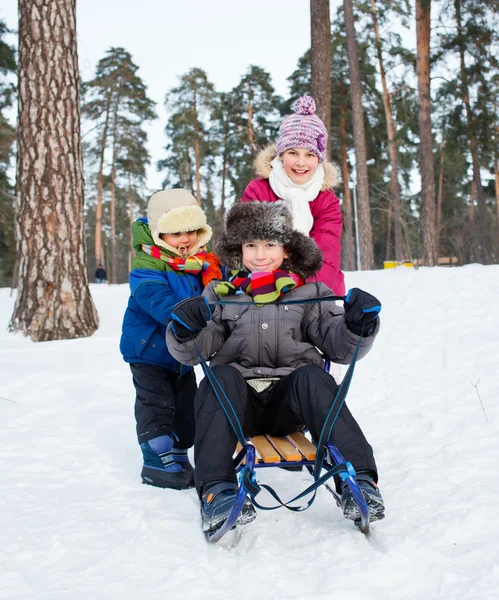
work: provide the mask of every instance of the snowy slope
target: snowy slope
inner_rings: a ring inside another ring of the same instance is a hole
[[[13,304],[9,289],[0,289],[0,599],[17,600],[184,599],[241,598],[380,600],[496,600],[499,596],[499,480],[497,464],[499,459],[499,340],[498,323],[499,267],[472,266],[448,269],[407,269],[347,274],[347,285],[363,287],[383,300],[382,330],[370,355],[358,365],[347,402],[374,446],[380,471],[380,486],[387,504],[387,519],[373,525],[371,538],[365,538],[340,513],[327,491],[321,490],[313,507],[305,513],[265,512],[223,546],[208,546],[201,533],[196,493],[160,490],[140,484],[141,459],[134,432],[133,389],[129,372],[118,351],[121,320],[128,294],[127,286],[92,286],[102,326],[91,339],[34,344],[21,336],[6,333]],[[306,486],[307,475],[268,469],[258,477],[271,483],[287,498]]]

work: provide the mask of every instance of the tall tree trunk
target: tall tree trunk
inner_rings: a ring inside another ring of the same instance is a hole
[[[128,270],[130,273],[133,257],[134,251],[133,244],[132,227],[134,220],[134,212],[133,195],[133,191],[131,183],[131,176],[129,172],[128,177],[128,185],[129,207],[129,222],[130,240],[130,244],[128,256]]]
[[[250,85],[248,92],[248,108],[247,106],[248,114],[248,140],[250,151],[253,157],[254,157],[256,153],[255,136],[253,122],[253,115],[254,111],[253,106],[253,100],[254,92]]]
[[[398,177],[398,153],[397,144],[395,138],[395,128],[384,66],[382,50],[382,43],[377,19],[376,6],[376,0],[371,0],[372,16],[375,35],[376,39],[377,53],[383,92],[383,99],[387,130],[390,161],[391,170],[390,179],[391,203],[393,207],[395,248],[395,259],[399,261],[407,258],[407,254],[402,233],[402,210],[400,194],[400,189]],[[391,219],[388,223],[388,228],[387,235],[391,236]],[[391,211],[389,208],[389,213],[391,216]]]
[[[89,336],[98,328],[98,317],[89,292],[85,255],[85,239],[83,222],[84,198],[83,164],[81,150],[79,80],[76,34],[75,0],[19,0],[19,67],[17,153],[16,230],[19,256],[18,293],[10,325],[10,331],[21,331],[35,342]]]
[[[359,64],[353,12],[352,0],[343,0],[347,43],[347,51],[351,84],[350,88],[351,94],[353,126],[357,180],[357,205],[359,232],[360,262],[361,269],[368,270],[374,267],[374,258],[372,228],[370,211],[366,143],[365,139],[364,118]]]
[[[478,143],[475,124],[470,103],[468,81],[465,63],[464,34],[462,30],[461,7],[461,0],[454,0],[459,43],[461,82],[461,93],[466,112],[468,136],[472,158],[473,180],[475,185],[476,197],[478,209],[481,248],[481,255],[480,259],[486,264],[490,264],[491,260],[491,250],[490,225],[487,213],[486,201],[481,179],[479,154],[478,149]]]
[[[499,127],[498,128],[497,115],[497,95],[494,101],[494,113],[495,117],[494,134],[494,166],[495,188],[496,204],[497,216],[497,220],[498,234],[499,232],[499,177],[498,138],[497,136]]]
[[[392,232],[393,210],[393,204],[389,198],[387,203],[386,222],[386,231],[385,260],[388,261],[393,260],[392,249]],[[396,258],[397,261],[402,259]]]
[[[199,140],[199,122],[198,117],[197,98],[197,94],[195,89],[194,91],[194,102],[193,106],[194,116],[194,128],[195,136],[194,140],[195,160],[196,193],[196,199],[199,206],[201,206],[201,175],[200,171],[201,167],[200,153]]]
[[[116,100],[113,112],[113,125],[112,156],[111,179],[110,183],[111,189],[110,219],[111,223],[111,283],[117,283],[116,254],[116,167],[118,138],[118,112],[120,95],[118,90],[116,97]]]
[[[437,255],[440,256],[440,240],[441,236],[442,216],[443,194],[443,183],[444,173],[445,155],[445,151],[444,130],[443,128],[442,135],[442,140],[440,146],[440,166],[438,187],[437,204],[437,212],[436,235],[436,239],[435,246],[436,244]]]
[[[352,202],[349,184],[350,178],[347,151],[347,137],[345,115],[345,103],[344,105],[345,89],[344,82],[340,80],[340,108],[339,106],[340,118],[339,122],[340,128],[341,156],[342,174],[344,190],[342,207],[343,213],[344,233],[342,243],[343,268],[348,271],[355,271],[355,248],[353,230]]]
[[[331,127],[331,40],[330,9],[329,0],[310,0],[311,24],[311,92],[316,102],[317,114],[323,121],[328,132],[327,156],[329,160],[331,153],[331,137],[330,133]]]
[[[105,153],[107,141],[112,93],[111,89],[109,89],[106,100],[106,109],[104,127],[101,145],[99,161],[98,183],[97,188],[96,218],[95,227],[95,267],[99,264],[104,264],[104,257],[102,233],[102,224],[103,210],[102,206],[103,188],[103,176]]]
[[[424,244],[424,263],[429,266],[435,266],[437,262],[435,211],[435,185],[432,130],[431,123],[430,67],[430,28],[431,0],[416,0],[417,65],[418,93],[418,113],[420,140],[420,158],[422,187],[421,196],[422,214],[421,214]]]

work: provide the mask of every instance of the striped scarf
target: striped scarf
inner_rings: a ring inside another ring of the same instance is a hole
[[[142,244],[142,250],[147,254],[157,259],[164,261],[175,271],[182,271],[186,273],[197,274],[209,267],[209,263],[206,261],[207,253],[205,249],[200,250],[199,252],[186,258],[179,257],[164,249],[154,245]]]
[[[237,271],[231,271],[231,275],[228,280],[220,283],[215,287],[215,292],[221,296],[230,295],[235,295],[243,293],[251,295],[256,304],[265,304],[275,301],[285,293],[296,287],[302,286],[304,282],[298,275],[287,270],[278,270],[270,272],[255,272],[251,273],[235,270]]]

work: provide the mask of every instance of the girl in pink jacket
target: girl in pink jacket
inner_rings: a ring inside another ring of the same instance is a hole
[[[315,114],[316,104],[311,96],[302,96],[295,104],[295,114],[286,117],[280,127],[277,145],[272,145],[262,150],[256,158],[255,163],[257,178],[251,181],[246,188],[242,198],[242,202],[256,200],[273,202],[280,199],[285,201],[292,213],[294,228],[315,240],[324,255],[324,264],[314,278],[326,284],[338,295],[345,295],[344,276],[340,268],[341,257],[342,214],[339,200],[332,189],[339,181],[337,166],[325,161],[328,133],[323,123]]]

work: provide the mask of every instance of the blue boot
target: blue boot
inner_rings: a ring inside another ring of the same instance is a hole
[[[173,448],[174,439],[172,435],[164,435],[152,439],[139,445],[143,455],[144,463],[141,475],[143,483],[159,487],[180,490],[191,488],[194,486],[194,472],[187,456],[187,450],[181,450]]]
[[[382,520],[385,516],[385,510],[384,501],[377,485],[369,475],[365,473],[358,473],[356,477],[357,482],[365,498],[369,511],[370,521]],[[360,525],[360,512],[349,487],[346,482],[342,482],[341,492],[341,504],[345,518],[353,520],[356,525]]]
[[[202,529],[204,533],[214,533],[221,527],[228,517],[231,511],[238,493],[238,488],[237,484],[226,482],[214,482],[204,486],[201,501]],[[250,522],[256,518],[256,512],[254,507],[249,498],[246,498],[243,507],[234,527]]]

